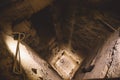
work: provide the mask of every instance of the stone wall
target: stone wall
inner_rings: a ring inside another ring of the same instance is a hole
[[[119,69],[120,65],[119,67],[119,60],[120,62],[119,57],[120,53],[119,52],[119,35],[117,31],[116,33],[112,34],[110,38],[109,38],[101,49],[98,53],[98,55],[92,60],[95,62],[91,63],[95,65],[95,66],[91,72],[86,72],[84,78],[85,79],[91,79],[95,78],[93,79],[102,78],[116,78],[120,77],[120,73]]]
[[[102,45],[107,38],[108,36],[109,38],[110,34],[114,32],[109,26],[103,23],[96,18],[100,17],[104,22],[105,20],[108,24],[112,25],[112,27],[116,29],[119,27],[114,25],[116,24],[114,23],[120,23],[117,20],[110,16],[112,15],[108,14],[106,13],[108,12],[97,11],[99,10],[90,9],[84,6],[81,7],[80,2],[78,0],[72,1],[65,1],[61,0],[61,1],[55,3],[52,8],[53,14],[53,19],[56,32],[57,39],[58,39],[61,45],[61,43],[63,44],[73,48],[75,50],[79,52],[77,53],[81,52],[84,53],[80,55],[87,56],[96,53],[97,49]]]

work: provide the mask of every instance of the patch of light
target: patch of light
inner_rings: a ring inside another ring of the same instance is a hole
[[[31,80],[40,80],[40,77],[44,78],[42,79],[51,80],[61,80],[59,76],[54,73],[56,72],[54,72],[48,68],[49,67],[43,64],[47,64],[44,60],[40,58],[36,55],[35,56],[35,52],[30,49],[27,45],[24,45],[20,43],[19,47],[20,49],[21,64],[25,71],[28,75],[30,79]],[[7,36],[5,37],[5,41],[11,53],[13,53],[14,57],[15,55],[17,45],[17,41],[12,38],[13,37]],[[32,71],[33,68],[37,70],[37,74],[34,74]],[[37,63],[36,60],[33,58],[34,57],[30,55],[31,52],[34,56],[38,61]],[[42,64],[39,64],[40,63]]]
[[[83,60],[83,58],[82,58],[76,54],[73,54],[70,50],[65,48],[66,49],[59,50],[61,51],[54,56],[53,55],[49,62],[52,66],[58,73],[63,79],[67,80],[71,80],[75,73],[78,69],[81,64],[81,63]]]
[[[67,56],[63,55],[56,63],[56,67],[58,67],[60,71],[58,72],[61,72],[67,75],[65,76],[68,77],[70,76],[70,73],[73,73],[71,72],[73,68],[74,69],[77,64],[76,65],[72,59],[71,61],[71,58]]]

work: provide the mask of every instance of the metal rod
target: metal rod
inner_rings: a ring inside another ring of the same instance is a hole
[[[99,18],[97,19],[101,22],[114,31],[117,31],[114,27],[105,21]]]

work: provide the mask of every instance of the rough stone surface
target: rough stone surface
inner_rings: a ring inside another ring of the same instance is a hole
[[[107,76],[110,78],[116,77],[120,77],[120,39],[117,39],[115,46],[115,49],[113,49],[113,56],[112,54],[113,59],[109,70]]]
[[[99,53],[95,58],[94,61],[94,63],[91,63],[95,65],[94,69],[92,71],[85,74],[84,79],[88,79],[101,78],[115,78],[120,76],[120,72],[119,69],[120,67],[119,62],[120,64],[119,56],[120,56],[119,52],[120,54],[119,49],[119,40],[117,35],[118,35],[118,33],[116,34],[115,32],[115,34],[111,36],[112,37],[108,39],[108,40]]]
[[[83,78],[95,78],[112,77],[116,77],[120,75],[119,70],[119,45],[118,47],[119,41],[117,42],[116,46],[114,46],[114,45],[115,41],[111,42],[106,42],[107,39],[114,31],[110,28],[104,24],[100,22],[97,18],[99,17],[105,21],[109,24],[115,29],[119,28],[120,22],[120,18],[117,12],[118,12],[117,7],[114,6],[110,7],[110,5],[117,4],[119,0],[114,1],[114,3],[110,0],[101,1],[99,0],[56,0],[54,3],[47,8],[35,14],[34,13],[30,19],[29,19],[31,23],[32,23],[30,28],[27,33],[27,38],[26,36],[25,42],[33,49],[44,59],[47,59],[50,55],[51,57],[51,52],[48,52],[49,42],[52,38],[57,38],[58,45],[64,45],[71,48],[76,51],[79,55],[84,57],[85,58],[86,58],[81,67],[88,67],[91,64],[95,64],[95,65],[94,69],[90,72],[85,74],[81,73],[81,68],[78,71],[74,79],[79,80]],[[3,23],[3,19],[5,21],[10,21],[10,27],[12,24],[16,22],[16,19],[18,19],[18,22],[28,18],[34,12],[31,5],[27,2],[28,0],[23,1],[25,2],[16,3],[7,8],[0,13],[0,26],[1,26],[7,29],[6,25],[9,24],[8,22]],[[2,65],[0,69],[2,72],[4,68],[5,70],[6,73],[0,74],[1,75],[6,77],[6,79],[9,75],[11,80],[17,80],[18,77],[14,77],[14,79],[13,78],[13,76],[10,71],[11,65],[7,66],[6,65],[7,64],[11,64],[12,62],[12,57],[9,56],[11,55],[6,54],[2,54],[0,57],[0,61],[1,61],[0,65]],[[103,47],[104,43],[108,44]],[[2,50],[7,48],[1,48],[1,52]],[[55,51],[59,50],[56,47]],[[96,56],[97,52],[99,55]],[[103,48],[99,50],[102,46]],[[4,26],[2,25],[1,24],[5,24]],[[6,66],[4,67],[2,66],[4,65]],[[108,73],[106,76],[106,72]],[[38,79],[42,79],[41,77]],[[92,59],[95,58],[94,60]]]
[[[63,44],[73,48],[74,50],[78,51],[79,54],[80,52],[84,53],[79,55],[89,55],[96,53],[97,49],[102,45],[109,35],[113,32],[109,27],[102,23],[97,20],[96,18],[99,17],[106,21],[106,22],[111,24],[112,25],[118,22],[117,21],[117,20],[113,18],[112,19],[110,14],[109,16],[108,13],[100,11],[90,9],[85,7],[84,9],[82,5],[81,9],[79,4],[81,3],[77,0],[66,1],[60,0],[62,1],[57,2],[54,4],[53,5],[53,9],[52,7],[53,13],[53,19],[56,32],[57,39]],[[117,28],[119,27],[114,27]],[[66,5],[67,4],[69,5]]]

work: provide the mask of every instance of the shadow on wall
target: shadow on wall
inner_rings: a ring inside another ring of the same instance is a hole
[[[48,7],[43,10],[42,10],[39,12],[35,14],[34,13],[30,19],[32,23],[32,24],[36,30],[40,38],[44,40],[42,41],[51,40],[49,39],[55,35],[54,25],[53,25],[51,12],[49,7],[51,6]]]

